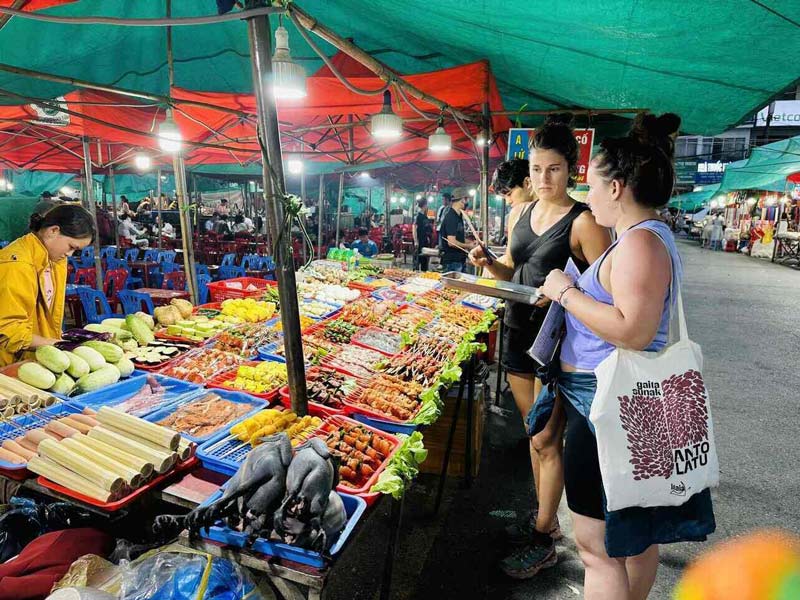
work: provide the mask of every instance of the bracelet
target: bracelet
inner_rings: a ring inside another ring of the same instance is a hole
[[[575,289],[580,290],[579,286],[573,283],[563,289],[559,294],[557,302],[560,304],[562,303],[562,299],[564,295],[567,291],[571,289]]]

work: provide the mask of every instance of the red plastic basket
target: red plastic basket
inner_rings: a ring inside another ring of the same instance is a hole
[[[227,299],[248,298],[257,298],[262,296],[267,288],[271,286],[276,286],[277,282],[264,279],[245,277],[240,277],[226,280],[208,283],[208,288],[212,302],[220,302]],[[241,290],[237,287],[230,287],[231,283],[237,283],[241,285]],[[248,291],[247,288],[251,285],[258,289]]]
[[[374,435],[388,441],[392,446],[392,450],[381,462],[380,466],[365,480],[359,488],[339,484],[336,489],[342,493],[361,496],[370,506],[379,497],[381,493],[370,493],[369,491],[400,447],[400,442],[395,436],[342,416],[332,416],[327,418],[311,437],[325,438],[327,434],[343,426],[362,428]]]
[[[339,409],[320,404],[315,402],[309,401],[309,406],[312,406],[322,414],[326,416],[345,415],[346,408]],[[288,385],[280,388],[279,393],[281,404],[287,408],[291,408],[291,400]],[[321,370],[317,367],[312,367],[306,371],[306,381],[313,381]],[[336,372],[355,380],[358,384],[361,380],[351,375],[346,375],[338,371]],[[329,367],[327,367],[332,370],[336,370]]]
[[[228,385],[231,381],[235,380],[240,366],[250,366],[255,367],[262,361],[247,361],[238,366],[224,371],[206,383],[206,387],[231,391],[241,392],[264,400],[271,401],[277,397],[280,389],[278,387],[266,393],[256,393],[235,388]]]

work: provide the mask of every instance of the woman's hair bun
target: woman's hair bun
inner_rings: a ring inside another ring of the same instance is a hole
[[[543,125],[543,127],[556,126],[561,126],[572,127],[573,121],[573,117],[572,113],[566,112],[560,113],[553,113],[546,115]]]
[[[33,213],[29,220],[29,229],[33,231],[37,231],[41,228],[41,224],[44,222],[44,218],[41,214],[37,213]]]
[[[681,120],[679,116],[673,113],[665,113],[660,116],[656,116],[652,114],[645,114],[639,113],[635,119],[630,132],[629,137],[643,144],[651,144],[661,147],[666,150],[671,149],[673,145],[672,138],[678,131],[680,126]]]

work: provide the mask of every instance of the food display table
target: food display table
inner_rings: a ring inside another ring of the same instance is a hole
[[[146,287],[135,290],[150,296],[155,306],[169,304],[172,300],[177,298],[182,299],[189,299],[189,293],[184,290],[166,290],[158,288],[151,288]]]

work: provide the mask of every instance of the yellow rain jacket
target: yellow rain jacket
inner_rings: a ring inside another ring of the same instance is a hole
[[[4,366],[25,358],[25,351],[30,345],[34,334],[49,338],[61,339],[67,274],[67,259],[52,264],[51,269],[54,291],[52,310],[47,305],[44,293],[44,271],[51,264],[47,250],[35,234],[31,233],[19,238],[0,251],[0,366]]]

